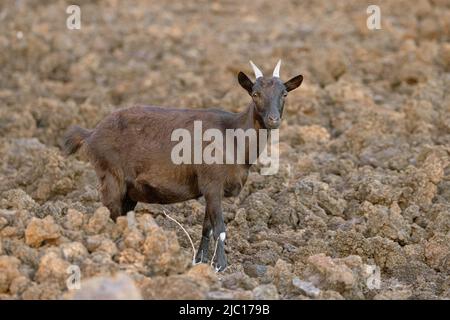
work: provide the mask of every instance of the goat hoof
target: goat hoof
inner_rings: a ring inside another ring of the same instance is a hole
[[[224,265],[226,266],[220,266],[216,264],[215,268],[215,272],[223,272],[226,268],[228,266]]]
[[[226,257],[221,259],[217,259],[216,263],[215,264],[215,271],[218,272],[222,272],[226,269],[227,265]]]
[[[204,251],[201,251],[197,252],[194,262],[196,264],[205,263],[209,262],[208,261],[207,253],[202,252]]]

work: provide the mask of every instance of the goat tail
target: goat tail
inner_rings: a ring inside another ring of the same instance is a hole
[[[68,130],[65,135],[63,141],[63,148],[66,155],[70,155],[76,153],[80,148],[83,144],[86,138],[87,139],[92,133],[92,131],[83,128],[78,126],[73,126],[68,129]]]

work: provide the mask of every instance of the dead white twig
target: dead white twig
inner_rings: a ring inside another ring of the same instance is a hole
[[[192,265],[195,265],[195,260],[196,252],[194,244],[189,234],[185,228],[175,219],[170,216],[163,210],[164,215],[168,218],[173,221],[179,226],[181,227],[181,228],[187,236],[191,244],[193,252]]]
[[[220,237],[220,235],[216,240],[215,247],[212,258],[211,259],[211,264],[209,265],[213,266],[214,260],[216,253]],[[217,272],[217,269],[216,270]]]

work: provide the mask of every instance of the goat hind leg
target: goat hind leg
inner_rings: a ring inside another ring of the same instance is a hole
[[[123,206],[124,186],[120,183],[119,179],[115,176],[108,172],[104,176],[101,180],[100,188],[100,192],[101,202],[110,210],[111,217],[114,221],[123,214]]]
[[[129,196],[128,193],[125,193],[125,195],[122,201],[122,208],[121,213],[122,215],[126,215],[129,211],[133,211],[135,209],[137,202],[132,200]]]

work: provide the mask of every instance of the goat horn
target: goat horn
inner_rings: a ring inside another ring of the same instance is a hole
[[[281,77],[279,75],[281,63],[281,59],[280,59],[275,67],[275,68],[273,72],[273,77],[279,77],[277,78]]]
[[[259,68],[250,60],[250,63],[252,67],[255,74],[256,79],[262,77],[263,77],[263,75]]]

